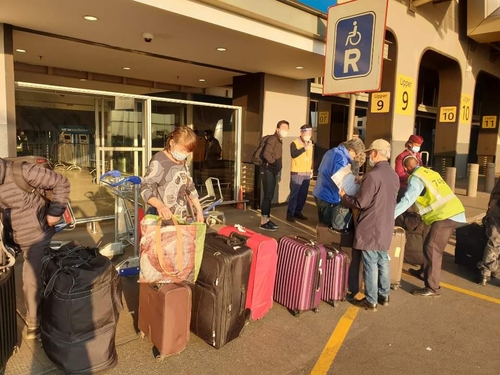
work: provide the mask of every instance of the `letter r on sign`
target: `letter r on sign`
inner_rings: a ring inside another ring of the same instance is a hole
[[[349,66],[351,66],[353,72],[357,72],[359,71],[358,66],[357,64],[361,57],[361,53],[359,49],[355,48],[354,49],[350,49],[345,51],[344,60],[344,65],[343,70],[344,74],[348,73],[349,71]]]

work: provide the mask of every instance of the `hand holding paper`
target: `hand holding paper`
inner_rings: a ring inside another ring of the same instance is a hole
[[[349,164],[342,168],[338,171],[331,177],[333,181],[341,191],[351,196],[355,196],[357,193],[360,187],[357,183],[356,176],[352,173],[350,164]]]

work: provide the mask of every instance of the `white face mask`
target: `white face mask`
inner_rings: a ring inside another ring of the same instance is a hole
[[[309,142],[311,140],[311,136],[307,135],[306,135],[302,137],[305,142]]]
[[[285,138],[288,134],[288,131],[284,130],[280,130],[279,133],[279,134],[281,138]]]
[[[368,164],[370,167],[374,167],[375,164],[371,157],[370,156],[368,160]]]
[[[412,146],[412,151],[415,152],[415,153],[420,151],[420,147],[416,146],[414,146],[413,148]]]
[[[171,153],[172,157],[178,161],[183,161],[187,158],[189,154],[185,154],[176,150],[172,150]]]

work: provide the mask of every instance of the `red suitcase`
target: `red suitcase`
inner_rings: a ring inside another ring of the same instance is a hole
[[[335,307],[338,301],[345,301],[348,290],[348,278],[349,274],[350,258],[344,251],[335,249],[335,248],[326,246],[327,255],[324,270],[324,279],[321,297],[322,300],[331,304]]]
[[[323,284],[323,270],[326,260],[326,252],[325,247],[312,240],[308,240],[300,237],[292,236],[286,236],[280,239],[278,247],[278,256],[277,273],[274,294],[275,301],[284,306],[295,316],[299,316],[302,311],[312,310],[316,313],[321,300],[321,291]]]
[[[191,305],[192,305],[191,288],[183,284],[162,284],[158,287],[154,284],[141,283],[139,293],[139,306],[138,325],[142,337],[148,336],[153,344],[158,350],[160,354],[157,358],[161,362],[166,356],[177,354],[183,351],[186,347],[190,333]]]
[[[251,312],[250,316],[251,320],[256,320],[260,319],[272,308],[273,302],[273,293],[276,275],[277,257],[277,241],[273,238],[260,234],[239,226],[226,226],[219,230],[219,234],[227,236],[231,238],[236,238],[240,240],[252,249],[253,255],[251,266],[246,302],[246,306]]]

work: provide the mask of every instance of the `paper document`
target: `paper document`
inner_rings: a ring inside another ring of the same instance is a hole
[[[331,178],[338,188],[344,190],[346,194],[353,196],[356,195],[360,187],[360,185],[356,183],[356,176],[352,173],[350,163],[335,173]]]

